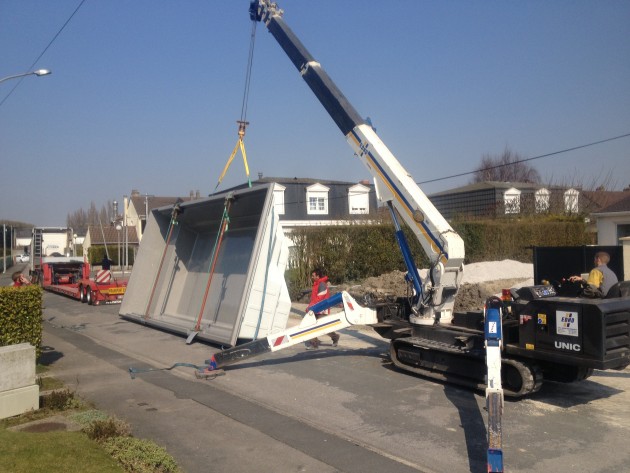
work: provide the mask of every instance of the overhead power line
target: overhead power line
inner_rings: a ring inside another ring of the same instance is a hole
[[[49,42],[42,52],[40,53],[27,70],[33,69],[37,63],[51,46],[57,38],[69,23],[81,7],[85,2],[87,0],[81,0],[79,4],[70,16]],[[24,78],[24,76],[17,81],[12,89],[8,93],[0,102],[0,108],[7,99],[11,96],[14,91],[21,83]]]
[[[516,161],[506,164],[502,164],[486,168],[484,169],[492,169],[515,164],[521,162],[525,162],[552,156],[592,146],[619,139],[630,137],[630,132],[622,135],[601,140],[594,142],[565,149],[537,156]],[[478,171],[469,171],[440,178],[419,182],[417,182],[418,185],[433,182],[444,180],[467,175],[475,174]],[[284,206],[299,205],[303,205],[307,204],[307,200],[300,200],[296,201],[285,201]],[[335,197],[330,197],[329,201],[340,199],[346,199],[348,196],[339,196]],[[372,188],[369,192],[370,194],[375,192]]]
[[[500,164],[485,168],[484,171],[512,165],[552,156],[596,145],[624,138],[629,137],[630,133],[626,133],[618,136],[601,140],[594,142],[565,149],[529,158],[514,161],[514,162],[504,164]],[[417,182],[418,185],[435,182],[449,179],[474,174],[479,171],[469,171],[434,179]]]

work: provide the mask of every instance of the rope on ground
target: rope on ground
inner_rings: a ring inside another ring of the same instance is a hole
[[[136,375],[139,374],[155,371],[169,371],[177,367],[187,367],[196,369],[195,374],[197,378],[213,379],[226,373],[222,370],[216,370],[212,371],[208,365],[196,365],[191,363],[179,362],[169,367],[161,368],[154,368],[138,369],[131,367],[128,369],[131,379],[135,379]]]

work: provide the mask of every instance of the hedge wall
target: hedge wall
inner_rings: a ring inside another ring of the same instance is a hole
[[[373,225],[361,225],[322,227],[306,227],[295,230],[290,235],[294,245],[286,278],[292,298],[310,286],[310,275],[313,267],[323,267],[333,284],[347,283],[397,270],[406,270],[395,236],[395,231],[391,222]],[[451,223],[464,240],[466,253],[465,263],[510,259],[530,263],[532,259],[532,246],[578,246],[594,243],[592,234],[587,231],[586,224],[580,218],[561,218],[551,219],[547,217],[512,220],[495,220]],[[420,244],[408,228],[403,228],[418,267],[427,267],[428,260]]]
[[[42,288],[36,285],[22,287],[0,287],[0,346],[6,346],[21,343],[29,343],[35,347],[37,359],[41,353],[42,327]]]
[[[88,260],[91,265],[100,265],[104,257],[107,253],[106,252],[105,246],[91,246],[88,251]],[[108,246],[109,258],[112,261],[112,265],[119,266],[118,257],[118,248],[116,247],[112,248]],[[135,253],[133,247],[128,246],[128,259],[129,265],[133,265]],[[120,248],[120,259],[124,260],[124,249],[122,245]]]
[[[583,220],[577,218],[552,220],[531,218],[532,219],[479,221],[471,222],[454,222],[453,227],[465,241],[466,263],[485,261],[497,261],[508,259],[532,263],[532,246],[581,246],[595,243],[595,235],[589,232]]]

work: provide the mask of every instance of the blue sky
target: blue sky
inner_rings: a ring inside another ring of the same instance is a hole
[[[363,117],[369,115],[379,135],[417,182],[422,182],[473,170],[484,154],[498,155],[507,147],[528,158],[630,133],[630,1],[452,1],[278,0],[286,21]],[[132,189],[155,195],[188,195],[191,190],[210,194],[236,142],[250,38],[249,1],[87,0],[33,69],[50,68],[54,73],[47,77],[27,76],[0,107],[0,152],[2,167],[0,218],[50,226],[65,225],[68,212],[128,196]],[[245,141],[252,177],[308,177],[356,181],[372,177],[352,156],[351,148],[270,34],[258,24]],[[81,0],[1,0],[0,5],[0,78],[27,71],[79,4]],[[616,191],[630,185],[630,138],[626,138],[532,162],[545,181],[589,186],[604,183]],[[239,153],[219,190],[247,180]],[[466,184],[470,175],[421,185],[427,194]],[[14,88],[16,79],[0,83],[0,101]]]

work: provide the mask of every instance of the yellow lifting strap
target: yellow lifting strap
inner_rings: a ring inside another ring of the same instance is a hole
[[[238,140],[220,176],[217,184],[215,187],[215,191],[221,183],[239,148],[242,154],[249,187],[252,188],[249,172],[249,167],[247,161],[246,153],[243,139],[245,134],[246,127],[250,123],[246,121],[247,111],[247,107],[253,60],[254,47],[255,41],[256,26],[258,22],[254,19],[252,19],[252,27],[250,39],[250,44],[245,83],[245,87],[243,97],[240,120],[237,121],[239,126],[238,131]]]
[[[236,122],[239,124],[238,135],[238,139],[236,144],[220,176],[217,184],[215,187],[215,191],[221,183],[239,148],[240,148],[242,154],[249,187],[252,188],[250,177],[245,148],[243,138],[245,134],[246,127],[250,122],[240,120]]]

